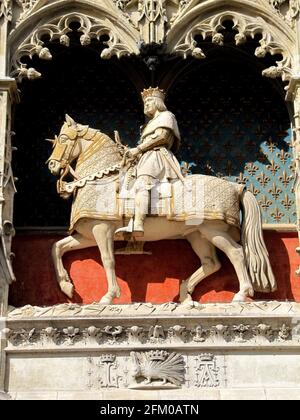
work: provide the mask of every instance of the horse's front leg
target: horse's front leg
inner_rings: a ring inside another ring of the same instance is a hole
[[[95,241],[91,239],[86,238],[79,234],[74,234],[63,239],[53,244],[52,251],[52,256],[57,279],[61,290],[65,294],[71,299],[73,297],[73,293],[74,287],[70,279],[68,274],[63,265],[62,256],[67,252],[74,250],[82,249],[93,246],[95,245]]]
[[[104,295],[100,301],[100,303],[107,304],[111,304],[114,298],[120,297],[120,288],[118,284],[115,272],[114,244],[114,239],[115,225],[111,222],[102,222],[95,225],[92,230],[94,236],[100,251],[103,265],[106,274],[108,285],[108,292]]]

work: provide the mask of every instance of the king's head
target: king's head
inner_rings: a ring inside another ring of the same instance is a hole
[[[148,97],[153,97],[161,99],[163,102],[165,99],[165,92],[157,87],[153,88],[151,87],[147,89],[144,89],[141,93],[141,95],[144,102]]]

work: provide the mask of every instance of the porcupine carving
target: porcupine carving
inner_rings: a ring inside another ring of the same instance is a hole
[[[135,379],[141,377],[145,378],[144,384],[150,384],[152,380],[162,380],[161,385],[166,385],[168,382],[177,386],[184,382],[184,374],[185,372],[183,356],[175,353],[168,354],[168,352],[160,350],[153,350],[145,353],[131,352],[131,356],[134,363],[134,369],[132,374]]]

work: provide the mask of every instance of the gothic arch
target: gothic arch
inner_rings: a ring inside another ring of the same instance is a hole
[[[178,54],[185,58],[190,55],[198,59],[202,59],[206,57],[194,37],[200,35],[204,40],[209,39],[212,43],[220,46],[224,46],[224,37],[222,33],[224,29],[223,22],[228,21],[233,21],[233,29],[236,33],[234,43],[238,46],[246,42],[248,38],[253,38],[258,34],[262,36],[255,51],[255,55],[260,58],[265,57],[268,53],[272,55],[281,55],[282,59],[276,62],[276,65],[263,70],[263,75],[272,78],[281,77],[283,81],[290,81],[293,75],[294,60],[296,44],[295,22],[291,19],[281,17],[270,5],[254,3],[249,1],[232,0],[228,2],[223,0],[209,1],[202,3],[192,0],[175,19],[167,35],[167,48],[169,53]]]
[[[38,9],[33,8],[30,14],[24,17],[12,32],[8,40],[8,44],[10,55],[8,72],[20,82],[23,78],[34,79],[40,77],[40,73],[33,68],[28,68],[22,60],[23,56],[31,58],[35,55],[44,60],[52,60],[51,50],[44,46],[43,36],[48,36],[50,41],[58,40],[64,46],[69,47],[69,39],[68,35],[72,30],[69,25],[76,22],[80,25],[78,32],[82,33],[80,39],[81,45],[87,46],[93,38],[99,40],[105,34],[109,39],[104,41],[105,47],[101,53],[101,58],[108,59],[115,55],[119,58],[131,54],[138,54],[139,32],[129,22],[127,17],[116,7],[112,3],[109,8],[106,0],[96,3],[89,0],[66,0],[43,5],[43,2],[37,3]]]

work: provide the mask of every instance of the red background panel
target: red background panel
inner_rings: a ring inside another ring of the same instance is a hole
[[[171,301],[178,301],[179,282],[187,277],[200,266],[199,260],[192,250],[188,242],[184,240],[167,240],[145,244],[145,250],[152,251],[152,255],[116,255],[116,272],[122,292],[120,299],[116,299],[113,303],[147,302],[160,303]],[[10,304],[17,307],[28,304],[42,306],[51,305],[70,301],[60,290],[57,284],[51,258],[51,247],[53,243],[62,237],[54,234],[26,234],[17,234],[13,242],[13,250],[15,254],[14,269],[17,279],[10,289]],[[300,279],[294,274],[300,262],[295,250],[298,245],[297,233],[265,232],[265,239],[270,255],[270,259],[278,285],[278,290],[271,294],[255,294],[254,300],[270,299],[289,300],[300,302]],[[98,248],[93,248],[70,252],[63,257],[64,264],[75,286],[75,291],[72,302],[88,304],[92,302],[99,301],[106,292],[107,288],[105,276]],[[238,290],[238,281],[232,266],[228,259],[222,252],[218,252],[223,268],[200,283],[193,294],[193,300],[201,302],[230,302],[234,295]],[[116,243],[116,248],[121,247],[125,243]]]

